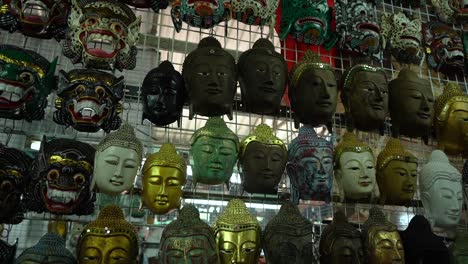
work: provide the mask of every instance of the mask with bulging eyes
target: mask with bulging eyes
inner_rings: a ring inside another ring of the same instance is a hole
[[[206,29],[212,28],[221,22],[229,20],[231,13],[231,5],[230,1],[224,0],[176,0],[171,3],[172,8],[171,11],[171,15],[174,26],[178,33],[182,28],[182,21],[186,23],[190,26]]]
[[[278,0],[240,0],[236,1],[231,1],[233,18],[239,21],[249,25],[258,25],[262,26],[267,24],[274,25],[276,18],[276,9],[278,8],[279,2]]]

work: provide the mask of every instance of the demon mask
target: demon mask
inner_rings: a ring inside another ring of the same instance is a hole
[[[431,0],[432,6],[434,7],[435,13],[440,20],[445,23],[455,23],[462,10],[462,9],[465,5],[466,1],[460,0]]]
[[[125,3],[132,6],[139,8],[150,8],[156,12],[159,12],[159,10],[164,9],[166,9],[168,6],[168,1],[166,0],[124,0]]]
[[[83,0],[79,2],[72,0],[72,6],[68,21],[69,30],[63,46],[63,52],[65,56],[71,59],[72,63],[77,63],[82,62],[87,67],[106,70],[117,69],[121,71],[124,69],[134,69],[136,65],[136,57],[137,51],[136,46],[139,36],[139,30],[141,21],[141,17],[137,18],[131,9],[126,5],[122,3],[110,0]]]
[[[382,16],[381,20],[383,47],[389,49],[394,57],[399,61],[405,63],[409,63],[420,64],[424,57],[424,51],[422,45],[421,21],[418,19],[411,19],[401,12],[396,14],[384,13]]]
[[[284,0],[282,6],[282,18],[280,26],[280,39],[284,40],[289,33],[290,35],[299,42],[312,45],[323,45],[327,50],[334,46],[337,41],[337,34],[331,28],[331,23],[332,11],[329,7],[326,0],[320,0],[316,1],[308,0],[304,1],[300,0]]]
[[[26,200],[28,209],[40,213],[46,211],[55,214],[65,214],[88,215],[92,213],[94,209],[95,193],[90,191],[90,185],[93,173],[95,149],[89,144],[74,140],[68,139],[54,139],[48,142],[44,135],[41,143],[41,147],[37,158],[33,163],[32,171],[34,171],[31,182],[26,193]]]
[[[380,52],[380,38],[379,33],[380,29],[374,14],[374,3],[368,2],[365,0],[337,0],[335,4],[336,6],[337,31],[341,38],[339,44],[341,49],[346,49],[355,51],[361,54],[374,54]]]
[[[250,25],[258,25],[262,26],[267,24],[274,25],[276,20],[276,9],[278,8],[279,2],[278,0],[238,0],[236,1],[231,1],[233,16],[233,18],[243,23]]]
[[[171,4],[172,6],[171,15],[174,26],[177,32],[180,32],[182,25],[182,21],[186,22],[187,24],[191,26],[205,29],[212,28],[221,22],[226,21],[230,19],[230,1],[224,0],[176,0]]]
[[[3,0],[4,5],[0,11],[0,27],[12,32],[18,29],[26,36],[47,39],[54,38],[58,41],[65,38],[65,34],[67,26],[67,18],[70,8],[70,4],[69,0]]]
[[[56,83],[54,75],[57,60],[56,59],[51,63],[39,54],[32,51],[9,45],[0,45],[0,118],[23,119],[28,121],[39,120],[44,117],[44,110],[47,105],[47,97],[52,90],[56,88]]]
[[[54,121],[61,125],[71,126],[75,129],[82,132],[96,132],[101,128],[107,133],[118,128],[122,122],[118,114],[122,111],[122,107],[119,102],[123,96],[124,80],[123,76],[118,78],[111,74],[93,69],[75,69],[68,72],[60,71],[59,76],[59,87],[57,93],[59,97],[55,102],[55,106],[58,110],[54,112]]]
[[[23,152],[17,149],[7,147],[1,144],[0,145],[0,223],[17,224],[23,220],[24,216],[23,214],[25,210],[21,197],[23,195],[25,186],[29,182],[30,176],[30,166],[32,159]]]
[[[453,72],[459,72],[463,70],[464,62],[463,44],[459,33],[450,26],[437,21],[431,21],[423,25],[423,32],[426,45],[426,51],[428,54],[428,62],[430,66],[444,73]]]

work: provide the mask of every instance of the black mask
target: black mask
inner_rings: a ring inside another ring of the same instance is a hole
[[[185,94],[184,80],[179,72],[175,70],[172,64],[168,61],[164,61],[156,68],[147,73],[141,88],[141,95],[143,103],[143,119],[147,119],[157,126],[165,126],[177,121],[180,128],[180,122]]]

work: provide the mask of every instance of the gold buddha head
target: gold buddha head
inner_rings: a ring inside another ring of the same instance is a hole
[[[215,235],[221,264],[255,264],[257,263],[261,248],[261,230],[258,222],[254,216],[250,214],[244,202],[239,199],[232,199],[229,202],[223,212],[218,217],[215,222],[214,227]]]
[[[165,214],[172,210],[180,207],[180,199],[182,195],[182,188],[186,181],[186,172],[187,166],[183,157],[177,154],[174,144],[166,143],[161,146],[159,151],[148,156],[143,167],[143,182],[142,203],[153,212],[160,215]]]
[[[110,205],[103,208],[96,219],[85,226],[79,238],[77,246],[77,259],[80,264],[118,264],[122,263],[131,264],[136,264],[139,251],[137,231],[134,226],[125,220],[122,210],[116,205]]]
[[[379,154],[377,160],[377,181],[380,192],[381,203],[396,205],[404,205],[409,203],[413,198],[416,189],[418,160],[415,156],[403,148],[400,141],[392,137],[387,143],[384,149]]]

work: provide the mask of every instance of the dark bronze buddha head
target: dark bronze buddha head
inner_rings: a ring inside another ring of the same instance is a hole
[[[76,260],[72,253],[66,248],[66,241],[62,237],[57,234],[53,233],[47,233],[42,237],[36,245],[23,251],[14,262],[16,264],[34,264],[51,263],[76,264]]]

